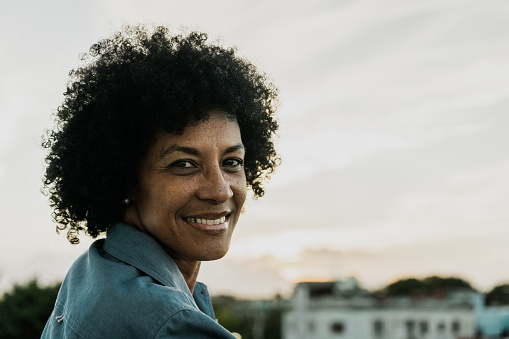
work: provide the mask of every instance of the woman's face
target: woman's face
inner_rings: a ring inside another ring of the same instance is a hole
[[[219,259],[227,253],[232,235],[246,197],[246,181],[243,163],[245,152],[237,122],[228,119],[225,114],[219,111],[211,111],[207,121],[188,125],[182,135],[164,133],[158,136],[155,143],[150,147],[145,158],[141,164],[138,187],[132,197],[132,202],[128,207],[124,218],[126,222],[136,227],[160,241],[171,256],[176,259],[205,261]]]

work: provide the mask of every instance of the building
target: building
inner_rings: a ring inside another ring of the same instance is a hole
[[[361,288],[355,279],[351,278],[344,281],[326,282],[311,282],[299,283],[290,302],[290,310],[284,315],[282,327],[282,335],[283,339],[417,339],[445,339],[474,338],[477,330],[472,299],[474,292],[470,291],[459,291],[442,296],[430,296],[418,298],[407,297],[391,298],[377,298]]]

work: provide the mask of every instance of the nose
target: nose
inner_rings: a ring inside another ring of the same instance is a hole
[[[203,175],[203,179],[197,191],[197,195],[199,199],[206,200],[210,200],[216,203],[224,203],[233,196],[233,191],[231,187],[231,184],[228,179],[227,174],[223,172],[219,166],[207,172],[207,174]]]

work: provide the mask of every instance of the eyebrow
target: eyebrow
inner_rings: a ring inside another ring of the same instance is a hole
[[[200,153],[197,149],[190,147],[178,145],[171,145],[171,146],[161,151],[160,158],[161,159],[172,153],[176,152],[180,152],[196,156],[200,155]],[[232,153],[239,150],[245,150],[245,146],[241,143],[228,147],[223,154]]]
[[[228,153],[232,153],[238,150],[244,150],[245,152],[245,146],[241,143],[240,143],[233,146],[227,148],[225,152],[225,154]]]

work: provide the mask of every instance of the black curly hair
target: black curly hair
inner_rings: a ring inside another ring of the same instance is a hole
[[[273,172],[280,161],[273,144],[273,137],[278,128],[274,115],[277,108],[278,93],[274,85],[250,63],[236,55],[236,50],[208,42],[208,35],[198,32],[172,35],[166,27],[128,26],[112,36],[93,45],[83,59],[87,64],[70,72],[71,79],[64,94],[64,101],[55,113],[56,126],[43,137],[43,147],[49,149],[43,190],[49,197],[58,231],[68,229],[67,238],[72,243],[79,243],[78,232],[83,231],[95,238],[114,223],[121,220],[125,208],[123,201],[136,183],[139,166],[157,132],[182,133],[187,124],[207,119],[210,110],[221,110],[238,122],[246,151],[245,170],[248,187],[252,189],[255,198],[264,195],[263,179]]]

